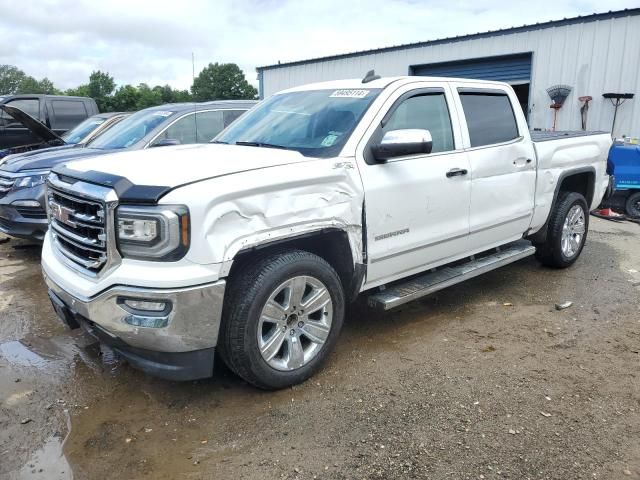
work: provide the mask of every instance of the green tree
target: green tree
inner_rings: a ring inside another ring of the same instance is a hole
[[[16,93],[23,94],[35,94],[40,93],[40,85],[38,81],[34,77],[30,76],[25,76],[21,81],[17,89]]]
[[[253,86],[248,83],[242,70],[234,63],[221,64],[217,63],[206,66],[195,79],[191,91],[195,101],[201,101],[235,99],[254,99],[257,95],[257,91]]]
[[[0,65],[0,94],[16,94],[21,83],[27,76],[25,72],[12,65]]]
[[[117,89],[111,100],[112,111],[116,111],[131,112],[136,110],[140,97],[138,89],[131,85],[124,85]]]
[[[40,93],[51,95],[56,95],[61,93],[61,91],[56,88],[51,80],[50,80],[46,77],[45,77],[39,81],[39,87]]]
[[[108,73],[99,71],[93,71],[89,77],[88,92],[88,96],[94,99],[96,102],[100,111],[110,111],[110,103],[112,99],[112,95],[116,87],[114,79]]]
[[[161,94],[156,90],[152,89],[145,83],[140,83],[137,88],[139,96],[137,105],[137,109],[142,109],[158,105],[164,103]]]
[[[51,81],[46,77],[39,81],[31,76],[25,76],[20,82],[15,92],[15,93],[26,94],[59,94],[60,92],[55,87]]]
[[[174,90],[171,86],[167,85],[161,86],[157,86],[153,87],[153,91],[158,93],[162,99],[162,103],[176,103],[187,102],[191,101],[191,97],[190,93],[186,90]]]
[[[88,97],[89,95],[89,86],[86,84],[82,84],[75,88],[68,89],[63,93],[66,95],[73,96],[77,96]]]

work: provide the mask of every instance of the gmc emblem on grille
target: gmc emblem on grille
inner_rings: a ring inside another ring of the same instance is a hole
[[[50,205],[51,216],[59,222],[70,226],[75,227],[76,223],[71,220],[70,217],[73,212],[73,210],[65,207],[54,202],[51,202]]]

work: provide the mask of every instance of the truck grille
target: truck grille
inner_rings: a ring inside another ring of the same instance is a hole
[[[60,187],[65,184],[54,174],[48,184],[47,202],[50,224],[50,230],[55,248],[66,258],[67,263],[91,275],[96,275],[101,272],[111,259],[111,252],[109,242],[109,207],[104,199],[78,194],[78,186],[74,184],[69,184],[69,189]]]
[[[3,197],[6,193],[10,191],[13,186],[15,182],[15,178],[4,173],[0,172],[0,197]]]

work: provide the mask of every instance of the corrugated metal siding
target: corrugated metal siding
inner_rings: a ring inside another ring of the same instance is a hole
[[[558,115],[558,130],[577,130],[581,128],[579,96],[590,95],[594,98],[590,105],[587,128],[591,130],[609,130],[613,119],[613,106],[601,96],[607,92],[634,92],[637,98],[629,101],[618,110],[616,135],[626,134],[640,137],[640,15],[623,17],[468,40],[452,41],[448,43],[320,61],[263,70],[264,95],[268,96],[282,89],[313,82],[349,78],[360,78],[371,69],[384,76],[407,75],[410,65],[422,65],[528,52],[532,52],[531,97],[530,124],[532,128],[551,128],[554,113],[549,107],[551,101],[546,92],[547,87],[558,84],[568,84],[574,88]]]
[[[453,62],[447,62],[435,64],[416,66],[411,67],[411,74],[419,76],[429,76],[450,77],[499,81],[510,82],[529,81],[531,77],[531,53],[522,55],[494,57]]]

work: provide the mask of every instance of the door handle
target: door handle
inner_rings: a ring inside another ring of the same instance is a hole
[[[517,166],[518,167],[522,167],[532,163],[533,162],[532,158],[528,158],[520,157],[513,161],[513,165]]]
[[[457,176],[463,176],[467,174],[468,173],[467,169],[453,168],[446,173],[446,177],[449,178]]]

